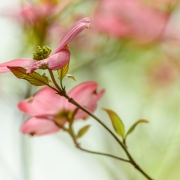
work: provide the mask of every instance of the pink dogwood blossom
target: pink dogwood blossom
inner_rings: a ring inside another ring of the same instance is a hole
[[[41,21],[50,15],[56,6],[56,3],[55,3],[48,1],[43,1],[38,3],[34,4],[36,3],[32,4],[34,3],[27,4],[23,4],[21,8],[16,12],[17,16],[19,15],[19,19],[21,19],[25,22],[23,23],[33,23],[37,22],[38,24],[38,21]]]
[[[93,22],[95,25],[93,26],[99,30],[99,31],[104,32],[112,36],[122,38],[135,38],[141,41],[145,41],[146,42],[158,39],[164,38],[164,34],[166,29],[166,26],[168,21],[169,13],[166,13],[155,8],[151,7],[139,0],[100,0],[99,5],[95,13]]]
[[[61,123],[62,125],[66,123],[68,119],[67,120],[68,115],[75,111],[77,107],[72,104],[66,99],[59,95],[55,93],[55,91],[48,87],[45,87],[38,91],[34,96],[27,99],[23,100],[18,103],[18,108],[23,112],[32,116],[23,123],[21,127],[21,132],[25,134],[38,135],[53,133],[59,131],[60,129],[55,122]],[[97,105],[97,101],[101,98],[104,93],[104,89],[97,92],[97,87],[98,87],[97,83],[93,82],[86,82],[81,84],[80,84],[73,88],[68,94],[71,97],[80,104],[89,110],[89,111],[94,112]],[[73,119],[85,119],[89,116],[81,110],[78,110],[75,115]]]
[[[34,25],[43,26],[41,25],[45,22],[47,24],[50,22],[52,17],[53,19],[67,7],[71,2],[71,0],[61,1],[62,2],[57,1],[47,0],[41,0],[39,1],[26,1],[21,3],[20,7],[13,7],[3,10],[2,9],[0,14],[4,15],[9,16],[19,22],[23,24],[23,26]]]
[[[65,34],[60,41],[53,53],[48,57],[42,60],[37,61],[33,59],[27,58],[21,58],[17,59],[7,62],[0,64],[0,73],[9,72],[10,70],[6,67],[8,66],[13,67],[17,67],[17,66],[26,68],[28,66],[27,73],[31,73],[35,71],[37,69],[46,69],[57,70],[61,68],[67,64],[69,62],[70,58],[70,51],[66,48],[67,44],[71,41],[84,29],[88,27],[89,27],[90,21],[91,20],[87,17],[85,18],[84,18],[75,23]]]
[[[27,44],[28,42],[40,45],[43,45],[45,41],[46,42],[52,42],[54,38],[56,41],[58,36],[60,36],[60,37],[66,32],[67,28],[66,27],[68,26],[64,26],[62,21],[59,21],[59,16],[71,5],[72,1],[72,0],[61,1],[55,0],[41,0],[35,1],[29,0],[31,1],[23,1],[17,6],[10,6],[6,8],[1,9],[0,11],[0,15],[2,15],[8,17],[12,20],[16,20],[15,21],[19,27],[23,30],[26,40]]]

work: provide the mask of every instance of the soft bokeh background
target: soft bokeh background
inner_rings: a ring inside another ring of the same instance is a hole
[[[69,46],[71,57],[70,73],[76,77],[76,82],[66,78],[65,83],[68,89],[82,82],[92,80],[97,81],[100,88],[106,88],[106,93],[99,103],[95,114],[100,118],[112,129],[110,122],[106,114],[100,109],[104,107],[109,108],[117,112],[124,122],[126,130],[137,120],[143,118],[149,120],[149,124],[139,126],[127,141],[129,151],[141,167],[156,180],[176,180],[180,178],[180,154],[180,114],[179,110],[180,104],[179,79],[180,73],[180,4],[178,0],[71,0],[54,1],[42,0],[37,1],[29,0],[24,1],[12,0],[0,2],[0,63],[20,57],[31,57],[37,45],[49,45],[53,50],[65,31],[81,18],[87,16],[91,18],[91,26],[82,32]],[[81,152],[75,148],[70,138],[63,131],[56,134],[39,137],[33,137],[22,135],[19,131],[20,124],[27,118],[17,108],[18,101],[34,94],[37,88],[30,85],[25,81],[17,79],[10,73],[0,75],[0,179],[9,180],[70,180],[74,179],[83,180],[145,180],[143,176],[130,165],[111,159]],[[105,152],[125,157],[124,153],[108,133],[90,117],[86,122],[82,121],[76,122],[77,129],[87,123],[92,125],[89,131],[81,140],[81,145],[87,149]]]

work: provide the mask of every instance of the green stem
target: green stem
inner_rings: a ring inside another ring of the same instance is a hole
[[[62,78],[63,80],[62,75],[62,70],[61,73],[61,77],[59,77],[60,79],[60,85],[63,90]]]
[[[64,126],[56,122],[55,123],[56,125],[65,131],[71,136],[76,147],[81,150],[88,153],[100,155],[109,157],[113,158],[117,160],[120,160],[125,162],[129,162],[131,161],[115,156],[110,154],[98,152],[85,149],[81,147],[79,142],[77,141],[76,136],[75,134],[72,126],[69,127],[70,129],[65,128]]]
[[[153,180],[147,173],[143,171],[135,161],[132,156],[131,156],[129,152],[126,148],[126,147],[117,137],[102,121],[88,110],[79,104],[72,98],[67,95],[68,94],[63,94],[64,97],[68,99],[68,101],[77,107],[85,112],[92,117],[106,129],[114,138],[122,148],[125,152],[129,159],[129,163],[130,163],[140,172],[149,180]]]
[[[53,82],[57,89],[61,92],[61,89],[57,83],[54,77],[52,70],[48,69],[50,75]]]
[[[128,162],[128,163],[131,161],[115,156],[110,154],[98,152],[85,149],[81,147],[79,142],[78,142],[72,126],[71,126],[69,130],[69,134],[72,138],[77,148],[87,153],[95,154],[109,157],[113,158],[117,160],[122,160],[120,161]]]
[[[127,155],[130,160],[131,158],[131,157],[126,148],[123,144],[111,130],[98,118],[88,110],[79,104],[75,101],[73,101],[75,100],[71,98],[66,94],[64,94],[64,97],[66,97],[70,103],[74,104],[74,105],[85,112],[92,117],[106,129],[115,139],[118,143],[122,147],[125,152],[127,152]]]
[[[131,161],[115,156],[110,154],[98,152],[93,151],[85,149],[79,146],[76,146],[77,148],[83,151],[88,153],[100,155],[109,157],[113,158],[117,160],[122,160],[120,161],[128,162],[128,163]]]

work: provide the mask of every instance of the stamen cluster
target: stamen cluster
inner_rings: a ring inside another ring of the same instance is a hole
[[[37,46],[37,48],[35,52],[33,54],[33,59],[36,60],[42,60],[47,58],[51,53],[51,49],[46,45],[47,46],[43,46],[42,48],[39,46]]]

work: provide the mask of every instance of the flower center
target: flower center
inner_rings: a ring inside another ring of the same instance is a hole
[[[71,119],[72,113],[71,111],[63,110],[59,112],[56,114],[55,120],[57,124],[58,122],[58,124],[61,123],[59,124],[69,121]]]
[[[29,97],[26,101],[29,103],[32,103],[33,101],[33,97]]]
[[[39,69],[44,69],[42,70],[48,69],[48,65],[45,61],[44,63],[41,63],[40,67],[39,65]]]
[[[33,54],[33,59],[36,60],[40,60],[45,59],[50,55],[51,51],[51,49],[46,45],[47,46],[42,46],[44,47],[37,46],[37,48],[35,52]]]
[[[69,113],[71,112],[64,110],[62,111],[60,111],[56,116],[57,121],[58,120],[62,120],[70,118],[69,117]]]

